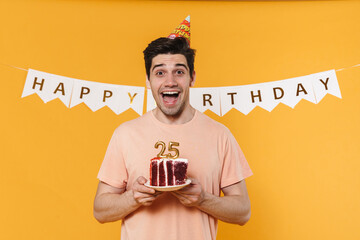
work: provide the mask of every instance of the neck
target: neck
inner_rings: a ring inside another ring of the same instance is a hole
[[[175,124],[173,125],[179,124],[183,124],[188,122],[191,121],[195,114],[195,109],[190,105],[186,108],[180,113],[176,115],[167,115],[162,112],[158,107],[153,110],[153,113],[157,120],[158,120],[163,123],[168,124]]]

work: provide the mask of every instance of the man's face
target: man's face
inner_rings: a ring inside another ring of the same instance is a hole
[[[187,107],[189,107],[189,87],[194,86],[194,81],[195,73],[193,73],[193,77],[191,79],[188,65],[185,56],[181,54],[160,54],[152,59],[152,64],[150,70],[149,78],[146,82],[148,88],[151,88],[153,96],[160,110],[167,116],[178,116]]]

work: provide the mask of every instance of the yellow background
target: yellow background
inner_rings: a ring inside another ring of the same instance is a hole
[[[99,82],[145,87],[145,74],[142,51],[152,39],[169,34],[187,15],[191,14],[192,47],[197,49],[196,67],[197,75],[196,87],[218,87],[267,82],[301,76],[327,70],[353,66],[360,63],[360,2],[354,1],[156,1],[35,0],[31,1],[0,0],[0,62],[24,68],[30,68],[64,76]],[[360,66],[336,72],[343,99],[328,95],[318,104],[302,101],[293,109],[281,104],[270,113],[258,107],[246,116],[234,109],[222,118],[210,112],[206,113],[230,128],[243,150],[254,173],[247,183],[252,205],[252,218],[244,227],[223,223],[219,224],[218,239],[300,240],[307,239],[360,239],[359,223],[360,207],[360,153],[359,149],[360,137]],[[37,95],[21,98],[27,72],[0,64],[1,138],[0,178],[1,186],[0,211],[0,239],[119,239],[120,222],[101,225],[92,217],[92,205],[97,183],[96,176],[113,130],[121,123],[138,116],[132,109],[118,116],[106,107],[94,113],[83,104],[68,110],[59,99],[44,104]]]

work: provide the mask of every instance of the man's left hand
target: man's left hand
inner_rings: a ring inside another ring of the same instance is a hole
[[[171,192],[174,196],[178,198],[181,203],[186,206],[199,206],[204,199],[205,195],[205,193],[202,188],[198,180],[194,179],[190,179],[191,181],[190,185],[187,186],[179,190]]]

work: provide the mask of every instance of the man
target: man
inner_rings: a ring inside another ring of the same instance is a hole
[[[144,52],[147,79],[146,84],[151,90],[157,105],[155,109],[138,118],[122,124],[116,129],[110,142],[98,176],[100,180],[94,203],[94,215],[97,220],[102,223],[122,220],[121,239],[140,240],[148,239],[165,240],[182,239],[187,240],[216,239],[217,225],[217,219],[227,222],[243,225],[247,222],[250,216],[250,204],[244,179],[252,174],[250,169],[235,139],[227,128],[194,109],[189,103],[189,87],[193,87],[195,80],[194,61],[195,51],[191,49],[184,38],[160,38],[150,43]],[[191,179],[190,185],[177,191],[162,193],[158,192],[151,188],[144,186],[149,176],[150,159],[156,156],[159,150],[153,147],[159,141],[180,143],[177,148],[180,153],[180,157],[188,159],[188,175]],[[225,196],[220,197],[221,190]]]

